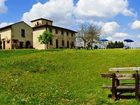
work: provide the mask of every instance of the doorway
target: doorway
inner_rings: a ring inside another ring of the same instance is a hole
[[[22,50],[23,46],[23,42],[20,42],[19,44],[19,48],[21,48]]]
[[[56,39],[56,48],[58,48],[58,39]]]
[[[69,48],[69,41],[67,41],[67,48]]]
[[[28,40],[26,43],[26,46],[24,47],[29,48],[31,47],[31,44]]]
[[[5,40],[2,40],[2,49],[5,49]]]
[[[71,48],[74,48],[74,42],[71,42]]]

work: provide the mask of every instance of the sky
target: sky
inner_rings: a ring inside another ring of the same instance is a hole
[[[46,18],[54,21],[54,25],[60,26],[68,28],[75,30],[78,30],[80,24],[87,23],[96,25],[100,27],[101,27],[102,33],[101,38],[105,38],[109,40],[110,41],[122,41],[125,39],[130,39],[134,40],[133,46],[138,47],[140,47],[140,10],[139,6],[140,4],[140,0],[0,0],[0,27],[3,27],[10,24],[21,21],[25,21],[26,23],[31,24],[30,21],[34,19],[41,18]]]

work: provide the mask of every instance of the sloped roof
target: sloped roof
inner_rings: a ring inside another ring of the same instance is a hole
[[[17,22],[6,26],[1,28],[0,29],[1,30],[8,28],[11,28],[11,26],[21,23],[24,23],[30,27],[32,26],[30,26],[26,23],[23,21],[19,21],[21,22]]]

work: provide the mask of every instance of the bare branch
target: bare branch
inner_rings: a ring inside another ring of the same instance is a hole
[[[96,41],[98,41],[101,33],[101,28],[98,27],[94,25],[88,24],[90,25],[82,24],[81,24],[79,32],[78,30],[77,38],[81,38],[82,39],[84,43],[84,47],[86,47],[86,44],[90,45],[91,47],[93,42],[94,43]]]

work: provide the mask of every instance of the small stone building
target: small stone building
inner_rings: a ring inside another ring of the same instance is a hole
[[[45,47],[45,45],[44,44],[40,44],[40,43],[38,39],[39,36],[43,34],[42,33],[46,30],[49,30],[47,31],[52,32],[53,36],[53,37],[48,46],[48,48],[71,48],[75,47],[75,43],[74,45],[75,39],[75,34],[76,32],[72,30],[56,26],[53,25],[53,21],[47,19],[41,18],[31,21],[32,22],[33,34],[33,48],[38,49],[44,49]]]
[[[15,23],[2,28],[0,28],[0,40],[1,44],[0,44],[2,49],[16,49],[21,48],[19,49],[24,48],[29,48],[33,47],[33,40],[32,27],[31,27],[27,24],[25,22],[21,21],[22,22]]]

